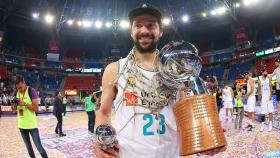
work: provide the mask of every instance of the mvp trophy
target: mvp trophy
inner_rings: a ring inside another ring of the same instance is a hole
[[[213,149],[223,147],[227,144],[225,138],[218,115],[216,100],[214,96],[207,94],[202,80],[198,77],[202,66],[201,60],[196,49],[192,44],[184,42],[171,42],[162,49],[159,56],[159,73],[161,82],[170,89],[178,93],[175,97],[176,102],[173,109],[175,115],[178,133],[180,151],[180,155],[184,156],[202,152]]]

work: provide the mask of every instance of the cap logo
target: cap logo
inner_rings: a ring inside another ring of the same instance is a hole
[[[143,3],[142,8],[147,8],[147,6],[148,5],[144,4]]]

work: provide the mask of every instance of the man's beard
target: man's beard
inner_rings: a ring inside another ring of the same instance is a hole
[[[155,38],[155,36],[154,35],[150,35],[150,37],[152,40],[152,42],[150,42],[148,47],[144,48],[145,47],[142,47],[139,41],[140,37],[138,36],[136,41],[134,41],[134,45],[139,52],[140,53],[142,54],[149,53],[151,54],[152,53],[156,50],[158,43],[158,42],[154,40]]]

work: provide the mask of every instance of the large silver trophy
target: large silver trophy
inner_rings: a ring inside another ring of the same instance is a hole
[[[202,80],[198,77],[202,67],[201,59],[198,55],[198,51],[191,43],[183,42],[172,42],[168,44],[161,50],[159,58],[159,75],[162,83],[174,91],[177,91],[176,102],[173,109],[175,116],[177,125],[180,149],[180,155],[184,156],[209,150],[225,146],[226,142],[221,125],[218,117],[216,101],[215,97],[207,94]]]

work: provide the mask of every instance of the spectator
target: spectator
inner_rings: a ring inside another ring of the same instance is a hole
[[[95,101],[96,101],[95,97],[94,97],[91,95],[90,95],[86,97],[85,100],[85,109],[87,113],[88,117],[88,130],[90,134],[93,134],[94,130],[95,120],[95,107],[96,109]]]
[[[59,134],[60,137],[66,136],[67,135],[63,133],[62,128],[62,123],[63,119],[62,114],[64,112],[62,100],[61,93],[58,91],[56,91],[55,96],[54,105],[53,114],[56,116],[57,120],[57,125],[55,129],[55,133],[58,134]]]
[[[2,99],[2,95],[0,95],[0,105],[3,105]]]
[[[5,94],[3,96],[3,105],[7,105],[7,98]]]
[[[3,89],[4,87],[4,82],[2,80],[0,84],[0,89]]]

